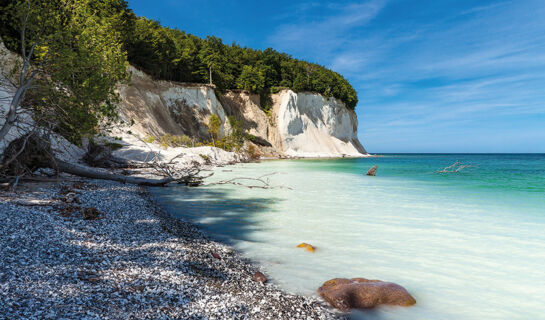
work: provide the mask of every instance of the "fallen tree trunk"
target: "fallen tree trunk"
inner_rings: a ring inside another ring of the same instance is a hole
[[[36,135],[28,135],[19,138],[11,142],[5,150],[0,166],[0,177],[5,177],[9,180],[15,179],[14,185],[16,185],[19,179],[32,174],[36,170],[40,168],[50,168],[54,170],[88,178],[107,180],[146,186],[163,186],[176,180],[175,178],[169,175],[165,178],[161,179],[152,179],[137,177],[127,176],[106,172],[99,171],[85,166],[60,160],[54,157],[50,144],[47,138]]]
[[[171,177],[167,177],[163,179],[151,179],[138,177],[134,177],[102,172],[96,171],[80,165],[70,163],[56,159],[55,158],[56,167],[59,171],[83,177],[95,179],[110,180],[119,182],[124,183],[128,183],[146,186],[163,186],[174,181],[175,179]]]

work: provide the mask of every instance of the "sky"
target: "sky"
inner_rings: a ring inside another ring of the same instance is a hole
[[[258,49],[272,48],[300,59],[318,63],[342,74],[358,92],[359,102],[356,108],[359,123],[358,136],[369,153],[429,152],[455,152],[545,153],[545,0],[502,0],[498,1],[434,0],[302,1],[287,1],[129,0],[129,5],[137,15],[159,20],[163,25],[180,29],[199,36],[216,35],[228,44],[235,42],[240,45]]]

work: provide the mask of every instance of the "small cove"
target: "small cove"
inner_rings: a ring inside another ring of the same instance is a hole
[[[227,185],[192,188],[180,187],[151,189],[154,196],[172,213],[199,225],[212,236],[231,244],[245,255],[261,264],[272,280],[287,291],[310,295],[325,281],[335,277],[363,277],[395,282],[407,288],[419,303],[411,308],[383,307],[363,313],[367,319],[538,319],[545,311],[545,235],[545,155],[385,155],[378,158],[328,160],[287,160],[238,165],[217,169],[211,181],[239,177],[256,177],[271,173],[270,180],[273,185],[292,188],[250,189]],[[440,174],[436,171],[458,161],[474,166],[458,173]],[[319,249],[313,254],[294,247],[301,242],[308,242]],[[379,164],[378,177],[368,177],[363,173],[374,164]]]

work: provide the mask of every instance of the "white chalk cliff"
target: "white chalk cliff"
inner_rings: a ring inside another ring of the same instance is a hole
[[[207,136],[206,124],[210,115],[215,114],[219,116],[223,123],[221,131],[230,130],[223,107],[217,99],[213,87],[200,84],[183,84],[166,81],[156,80],[131,66],[132,79],[129,84],[120,86],[119,91],[121,97],[120,112],[123,119],[128,121],[132,119],[134,123],[133,130],[137,133],[146,135],[159,136],[166,134],[180,135],[185,134],[193,137],[200,138]]]
[[[262,139],[260,147],[264,156],[319,157],[353,157],[362,156],[367,153],[357,138],[357,121],[356,114],[345,106],[343,102],[334,98],[326,98],[319,94],[306,92],[295,93],[291,90],[283,90],[271,96],[272,106],[268,115],[261,109],[259,96],[242,91],[229,91],[221,95],[211,86],[199,84],[187,84],[156,80],[131,67],[133,73],[131,83],[120,87],[119,91],[122,99],[120,110],[123,117],[134,121],[133,132],[143,135],[183,134],[201,139],[208,137],[206,125],[211,114],[217,114],[223,122],[221,130],[223,134],[230,133],[230,128],[227,116],[233,116],[243,122],[244,129],[249,133]]]
[[[357,135],[357,119],[355,113],[347,108],[343,102],[334,98],[327,98],[315,93],[296,93],[290,90],[284,90],[277,99],[279,103],[275,104],[277,119],[277,129],[280,135],[282,143],[282,151],[290,156],[311,157],[359,156],[366,153],[359,141]]]

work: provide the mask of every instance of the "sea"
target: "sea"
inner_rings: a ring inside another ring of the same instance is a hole
[[[216,168],[206,186],[194,188],[184,187],[152,188],[151,192],[172,214],[198,224],[212,237],[235,247],[246,257],[256,262],[274,283],[289,292],[305,295],[317,295],[316,290],[328,279],[360,277],[394,282],[406,288],[418,302],[412,307],[381,306],[375,309],[352,312],[353,319],[407,320],[416,319],[450,320],[515,319],[545,319],[545,154],[381,154],[368,158],[324,160],[273,160]],[[296,247],[303,242],[317,247],[314,253]],[[366,176],[367,170],[378,165],[377,176]]]

